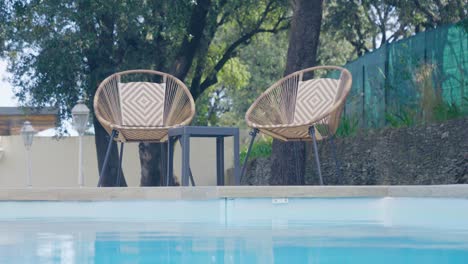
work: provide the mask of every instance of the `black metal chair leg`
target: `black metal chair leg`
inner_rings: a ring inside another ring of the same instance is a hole
[[[318,153],[317,144],[315,134],[315,129],[313,126],[309,128],[309,133],[312,138],[313,142],[314,151],[317,170],[319,177],[319,181],[320,185],[323,185],[323,180],[321,172],[320,163]]]
[[[249,132],[249,134],[251,137],[251,141],[250,141],[246,156],[244,160],[240,177],[241,181],[244,176],[247,164],[248,159],[253,145],[255,139],[257,134],[259,133],[259,131],[256,127]]]
[[[194,180],[192,172],[190,166],[189,169],[189,175],[192,186],[196,186]]]
[[[342,176],[341,166],[340,162],[337,156],[337,152],[336,145],[334,140],[335,136],[334,135],[329,138],[332,149],[332,153],[334,157],[336,169],[337,177],[339,177],[341,179],[343,175]]]
[[[121,142],[119,158],[119,164],[117,177],[116,182],[116,186],[119,187],[120,187],[122,166],[123,154],[124,144],[125,143]]]
[[[111,137],[110,135],[108,146],[106,152],[105,158],[103,164],[99,178],[98,184],[98,188],[102,186],[102,178],[104,174],[106,171],[106,169],[108,161],[112,146],[113,140],[116,136],[117,135],[117,131],[116,130],[112,130]]]

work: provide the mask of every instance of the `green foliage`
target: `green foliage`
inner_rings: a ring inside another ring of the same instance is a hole
[[[420,95],[420,108],[422,115],[421,122],[427,123],[435,121],[439,122],[463,116],[465,113],[454,103],[450,103],[445,101],[442,95],[442,79],[440,71],[438,69],[437,65],[433,64],[422,64],[417,69],[415,73],[415,86],[419,89]],[[466,98],[462,99],[466,101]]]
[[[386,121],[390,124],[391,127],[399,128],[400,127],[408,127],[414,125],[416,122],[416,120],[414,112],[409,110],[404,110],[399,113],[394,114],[390,113],[385,113],[385,117]]]
[[[272,152],[272,140],[271,136],[266,138],[258,141],[253,144],[249,158],[249,160],[256,159],[254,158],[270,157]],[[241,151],[240,154],[240,160],[243,162],[245,159],[247,153],[248,147],[249,146],[244,146]]]
[[[434,105],[430,110],[431,122],[441,122],[465,116],[468,113],[465,113],[455,104],[442,101]],[[397,114],[387,113],[385,114],[385,118],[391,127],[407,127],[422,123],[422,120],[419,118],[414,110],[406,109]]]
[[[456,104],[452,103],[443,102],[439,104],[438,104],[434,107],[433,112],[434,120],[439,122],[452,119],[458,118],[466,115],[466,113],[463,113],[459,107]]]
[[[244,119],[245,113],[248,108],[259,95],[275,82],[283,76],[284,69],[286,61],[287,43],[287,32],[281,32],[273,35],[260,35],[254,38],[249,46],[241,50],[239,54],[240,60],[247,66],[247,70],[250,74],[249,83],[244,86],[240,86],[236,89],[232,89],[228,91],[228,95],[231,100],[231,110],[227,113],[221,116],[222,123],[230,115],[235,115],[238,121],[236,125],[245,126]]]
[[[328,2],[328,4],[325,10],[324,21],[324,31],[332,33],[336,37],[347,41],[353,45],[358,56],[362,55],[365,52],[369,51],[371,44],[372,36],[377,35],[378,30],[373,21],[370,20],[368,14],[369,14],[368,5],[364,5],[356,1],[338,0],[333,0]]]
[[[79,97],[87,97],[89,106],[98,83],[108,75],[116,71],[134,68],[150,68],[165,71],[172,71],[183,47],[184,40],[191,42],[198,41],[196,37],[188,33],[192,25],[190,19],[192,12],[204,2],[187,0],[167,1],[108,0],[104,1],[49,0],[37,1],[18,0],[14,1],[0,1],[0,54],[9,61],[9,71],[13,73],[12,83],[18,97],[23,104],[35,106],[54,106],[59,108],[62,118],[70,118],[69,111]],[[282,76],[284,72],[288,42],[288,29],[291,10],[289,0],[231,1],[215,0],[210,2],[206,22],[200,42],[193,53],[194,58],[186,75],[180,76],[196,97],[197,111],[194,125],[224,125],[245,127],[244,116],[248,108],[259,95]],[[324,10],[318,55],[319,65],[341,65],[361,54],[374,49],[381,45],[444,23],[458,22],[466,28],[467,22],[463,1],[419,1],[419,7],[411,0],[397,1],[380,0],[368,1],[329,0],[324,2]],[[442,103],[426,93],[424,105],[420,105],[428,120],[450,118],[464,112],[454,105]],[[392,125],[400,126],[409,124],[412,115],[403,111],[398,114],[387,114],[386,119]],[[344,119],[337,132],[345,136],[357,133],[358,120]],[[414,73],[401,66],[403,72],[396,74],[403,79],[411,81]],[[430,88],[427,83],[432,77],[426,77],[423,89],[437,91],[437,87]],[[415,114],[413,124],[419,122],[419,116]],[[228,59],[220,64],[224,57]],[[241,41],[244,36],[251,36]]]
[[[281,78],[284,71],[287,48],[287,36],[286,32],[280,32],[276,34],[261,34],[253,38],[249,45],[239,50],[238,56],[230,60],[223,70],[220,72],[217,84],[213,86],[197,100],[197,115],[195,123],[202,125],[221,125],[245,127],[244,116],[248,108],[258,96],[272,84]]]
[[[209,88],[196,102],[197,110],[197,115],[194,121],[194,124],[199,125],[222,125],[235,126],[240,118],[231,110],[235,100],[239,100],[236,96],[240,90],[244,89],[249,83],[251,76],[247,66],[237,57],[236,57],[229,60],[218,75],[218,83]]]
[[[249,82],[251,75],[248,69],[247,65],[243,64],[239,57],[234,58],[230,59],[219,73],[218,78],[219,83],[230,88],[235,89],[239,89],[239,87],[244,87],[249,84]]]
[[[187,0],[167,1],[140,1],[134,0],[78,1],[74,0],[56,1],[52,0],[36,1],[19,0],[0,2],[0,55],[6,56],[12,76],[11,80],[20,101],[25,105],[40,106],[54,106],[60,109],[61,118],[69,118],[71,108],[80,96],[89,98],[88,105],[92,107],[91,102],[98,84],[108,75],[121,70],[140,68],[156,69],[174,74],[188,84],[195,99],[214,84],[222,82],[216,89],[223,87],[228,90],[232,87],[244,87],[249,79],[248,73],[237,55],[240,49],[246,46],[257,34],[271,34],[288,28],[289,24],[288,16],[289,4],[286,0],[208,1],[191,1]],[[195,14],[199,14],[196,21],[190,18]],[[226,65],[230,70],[223,69]]]
[[[329,0],[325,4],[323,23],[323,28],[322,32],[328,32],[334,35],[335,38],[344,40],[353,46],[355,53],[359,56],[376,49],[385,44],[410,36],[415,33],[447,24],[462,21],[460,24],[466,28],[467,21],[466,14],[467,14],[466,1],[460,0],[441,1],[437,0],[413,1],[415,0],[363,0],[359,1],[339,0]]]
[[[424,110],[430,112],[431,122],[440,122],[461,117],[466,116],[468,113],[465,113],[455,104],[442,101],[434,105],[429,109]],[[418,117],[415,110],[408,109],[400,111],[398,114],[392,113],[386,113],[385,118],[389,125],[396,128],[401,127],[407,127],[422,123],[424,123],[422,119]],[[425,116],[429,115],[427,112]]]
[[[343,116],[341,119],[340,124],[335,134],[339,137],[347,137],[356,135],[359,129],[359,123],[358,119],[354,118],[350,118]]]
[[[458,23],[457,22],[457,26],[461,27],[466,32],[464,33],[468,33],[468,18],[465,18],[462,20]]]
[[[69,118],[71,108],[80,96],[92,98],[99,82],[108,75],[120,70],[135,68],[162,68],[166,60],[175,57],[176,47],[183,41],[186,29],[184,17],[189,17],[192,6],[188,1],[175,1],[168,10],[168,2],[151,3],[132,0],[124,1],[58,1],[47,0],[43,1],[12,1],[7,5],[6,26],[5,33],[8,45],[3,48],[9,62],[8,70],[15,76],[11,80],[18,98],[23,104],[35,106],[54,106],[59,109],[62,118]],[[166,12],[164,17],[160,17],[161,12]]]
[[[319,65],[336,65],[338,66],[345,65],[347,62],[357,58],[355,51],[353,47],[347,40],[332,32],[325,30],[323,30],[320,35],[320,42],[318,52],[318,57]]]

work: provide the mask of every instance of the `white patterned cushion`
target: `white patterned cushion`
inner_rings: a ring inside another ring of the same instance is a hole
[[[119,89],[122,117],[122,124],[125,126],[135,126],[152,127],[163,126],[164,101],[165,99],[165,83],[139,82],[129,82],[127,83],[119,83]]]
[[[318,79],[313,79],[306,81],[299,81],[296,102],[294,117],[294,124],[300,124],[314,120],[326,112],[334,103],[338,88],[339,80],[327,78],[322,78]]]

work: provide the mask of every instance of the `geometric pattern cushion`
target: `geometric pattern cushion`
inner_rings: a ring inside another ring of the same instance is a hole
[[[313,79],[306,81],[299,81],[297,93],[294,117],[294,121],[293,124],[299,124],[314,120],[326,112],[329,108],[333,106],[338,89],[339,79],[321,78],[319,79]]]
[[[163,126],[164,101],[165,99],[165,83],[141,82],[129,82],[127,83],[119,83],[119,90],[122,119],[122,124],[125,126],[131,126],[152,127]]]

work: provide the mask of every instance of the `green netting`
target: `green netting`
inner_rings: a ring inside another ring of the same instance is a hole
[[[444,102],[455,105],[463,111],[467,110],[467,97],[465,93],[468,82],[467,74],[468,68],[468,37],[463,28],[451,25],[418,34],[414,36],[394,43],[388,44],[345,65],[347,69],[351,71],[353,78],[352,89],[345,108],[345,116],[349,119],[358,120],[360,127],[380,127],[387,124],[387,114],[411,113],[415,117],[422,116],[422,99],[429,89],[433,90],[435,94],[440,94]]]

